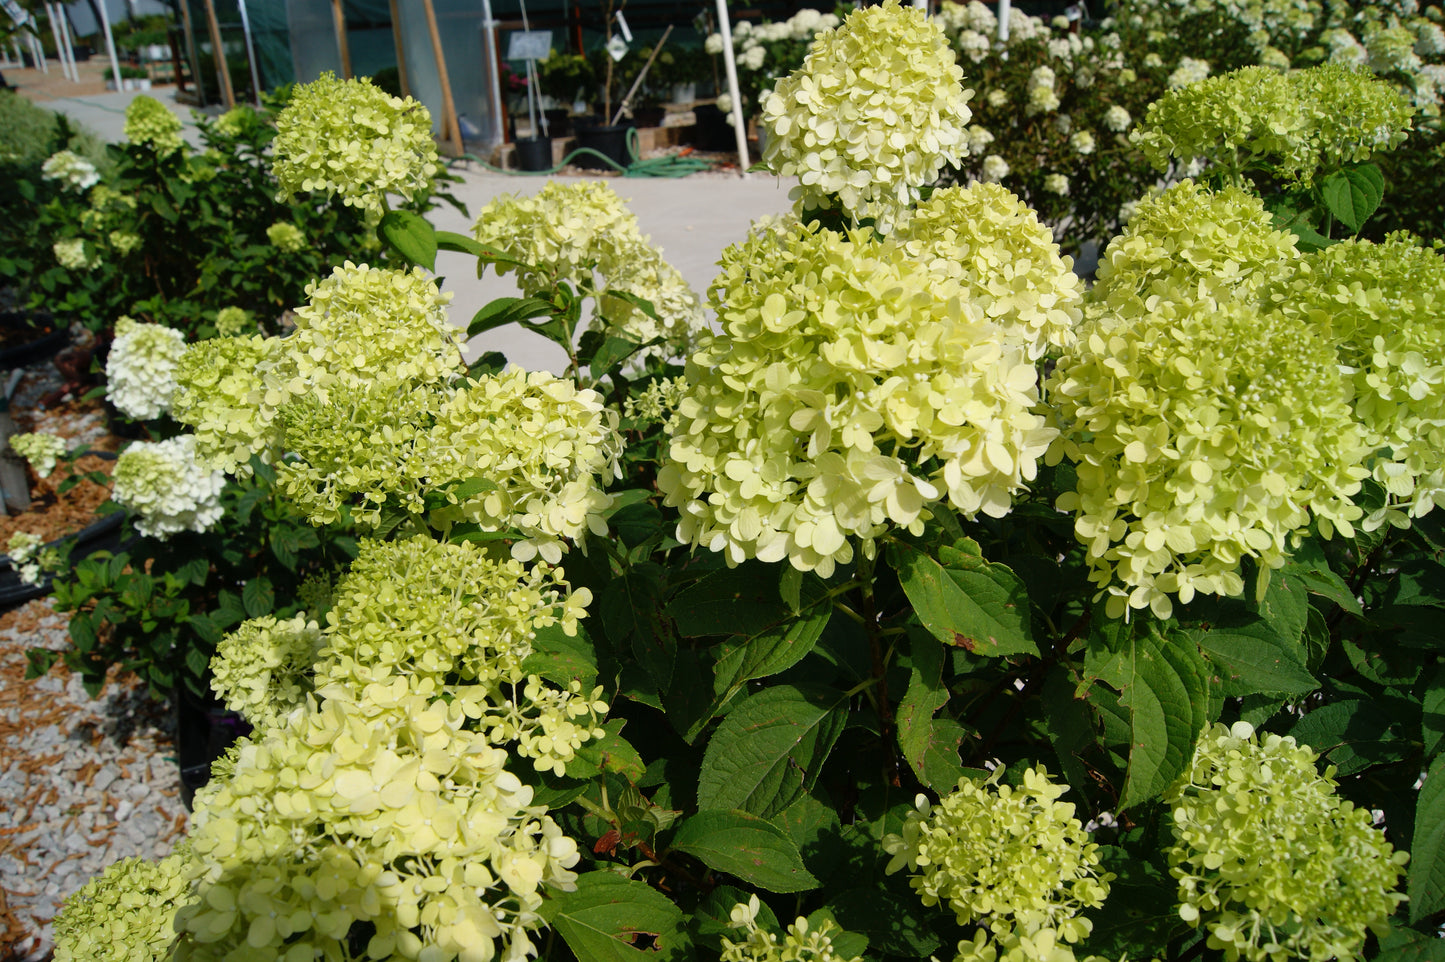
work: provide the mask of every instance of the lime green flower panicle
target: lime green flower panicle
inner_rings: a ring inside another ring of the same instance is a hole
[[[52,246],[52,252],[58,264],[68,270],[89,270],[99,264],[82,238],[67,238],[55,242]]]
[[[250,476],[249,458],[258,454],[267,464],[275,460],[279,451],[279,426],[274,424],[274,408],[269,412],[260,404],[265,387],[260,371],[263,362],[275,358],[280,340],[253,335],[210,339],[192,344],[178,363],[176,373],[177,388],[172,400],[172,416],[193,429],[196,454],[201,461],[229,474]]]
[[[1387,920],[1406,897],[1395,890],[1409,854],[1394,851],[1367,811],[1336,796],[1332,769],[1318,773],[1316,752],[1278,734],[1257,735],[1249,724],[1237,721],[1230,729],[1218,724],[1201,736],[1189,768],[1162,798],[1172,809],[1173,846],[1168,851],[1172,875],[1178,880],[1179,916],[1193,927],[1206,929],[1210,949],[1222,950],[1227,961],[1270,962],[1283,958],[1345,961],[1360,958],[1367,933],[1385,934]]]
[[[27,460],[38,478],[47,478],[55,469],[58,459],[67,452],[67,443],[64,438],[46,433],[21,433],[10,436],[9,443],[14,452]]]
[[[802,227],[796,222],[763,226],[723,255],[721,272],[710,293],[723,329],[691,358],[685,371],[690,388],[670,426],[669,454],[658,479],[668,504],[681,507],[678,540],[724,552],[729,565],[753,557],[827,575],[853,558],[855,539],[869,555],[889,525],[920,531],[930,504],[945,498],[968,515],[1002,516],[1055,435],[1036,412],[1037,378],[1022,337],[1011,336],[987,314],[988,297],[974,303],[960,277],[939,276],[924,253],[915,257],[904,240],[879,238],[866,228],[847,235]],[[993,303],[1004,313],[1028,314],[1028,297],[1013,301],[1001,290]],[[931,237],[926,223],[920,227],[919,250],[950,243],[944,233]]]
[[[82,193],[100,182],[100,175],[91,162],[69,150],[61,150],[46,160],[42,166],[42,175],[45,179],[59,182],[63,190]]]
[[[874,218],[885,229],[947,165],[956,165],[967,150],[971,91],[962,88],[963,73],[942,30],[920,11],[892,1],[852,13],[840,27],[817,37],[801,69],[780,80],[765,101],[761,122],[769,131],[763,160],[778,174],[800,178],[793,195],[801,210],[830,208],[836,201],[853,219]]]
[[[365,79],[340,81],[328,71],[312,83],[297,86],[289,104],[277,117],[274,173],[284,196],[313,191],[339,196],[345,205],[358,207],[374,218],[380,218],[387,194],[396,194],[410,201],[430,191],[438,163],[431,118],[425,106],[412,99],[392,97]]]
[[[1112,876],[1099,870],[1100,852],[1076,817],[1074,804],[1058,801],[1069,787],[1051,782],[1044,767],[1028,768],[1018,786],[999,785],[1002,769],[986,780],[965,778],[935,805],[920,794],[900,833],[885,836],[881,845],[892,857],[887,871],[911,870],[910,884],[926,906],[944,905],[953,911],[960,925],[980,925],[975,939],[959,945],[959,958],[980,959],[1022,952],[1021,957],[1041,962],[1061,962],[1074,958],[1067,946],[1083,940],[1092,930],[1092,922],[1078,913],[1104,904]]]
[[[303,249],[306,243],[303,233],[292,223],[283,221],[272,224],[266,231],[267,238],[272,245],[282,252],[293,253]]]
[[[262,729],[278,727],[292,711],[305,704],[305,697],[312,689],[310,677],[314,660],[322,645],[321,627],[303,613],[286,620],[268,616],[247,621],[221,640],[210,663],[212,688],[232,711],[240,712],[253,727]]]
[[[464,499],[448,494],[453,503],[431,512],[430,522],[444,529],[459,521],[470,521],[489,531],[515,529],[524,536],[512,545],[512,556],[525,562],[539,556],[553,565],[561,560],[565,539],[581,545],[589,534],[601,536],[608,532],[604,515],[614,500],[601,489],[620,475],[621,439],[617,412],[607,407],[599,394],[547,373],[512,368],[498,375],[481,377],[464,385],[446,399],[423,443],[429,481],[436,486],[476,478],[486,479],[486,489]]]
[[[194,860],[190,845],[184,841],[167,857],[156,862],[135,858],[121,859],[67,898],[54,922],[56,962],[165,962],[177,937],[172,923],[178,909],[192,902],[190,882]]]
[[[124,133],[130,143],[149,147],[163,158],[181,148],[183,143],[180,133],[182,126],[181,120],[160,102],[154,98],[142,95],[135,98],[126,109]]]
[[[233,306],[228,306],[218,310],[216,315],[215,324],[218,335],[225,337],[233,337],[242,334],[249,327],[253,327],[251,315],[247,310]]]
[[[1445,307],[1445,258],[1407,235],[1393,235],[1380,244],[1350,239],[1306,256],[1301,275],[1279,289],[1280,302],[1289,310],[1298,312],[1333,341],[1353,389],[1354,412],[1378,451],[1372,462],[1373,476],[1387,489],[1388,502],[1363,522],[1367,530],[1385,523],[1403,527],[1445,501],[1445,339],[1439,320]]]
[[[328,697],[233,750],[224,772],[197,798],[190,836],[200,864],[196,901],[176,914],[180,962],[228,959],[316,959],[382,960],[423,957],[441,962],[522,962],[537,951],[529,935],[543,925],[540,913],[545,892],[575,889],[577,847],[533,800],[533,791],[506,769],[508,753],[471,729],[463,707],[409,690],[405,683],[373,686],[360,698]]]

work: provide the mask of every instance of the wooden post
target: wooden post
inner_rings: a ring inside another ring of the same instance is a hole
[[[332,0],[332,15],[344,79],[352,79],[353,75],[349,53],[349,46],[347,40],[345,18],[341,0]]]
[[[450,84],[434,8],[431,0],[422,0],[432,47],[438,72],[443,103],[442,136],[443,140],[451,139],[455,152],[454,156],[460,156],[465,152]]]
[[[18,514],[30,509],[28,482],[24,463],[11,448],[9,443],[11,436],[19,432],[8,410],[8,400],[0,399],[0,516],[6,515],[6,505]]]
[[[400,89],[403,97],[411,97],[404,48],[399,10],[397,0],[389,0],[391,22],[397,61]]]
[[[204,0],[209,33],[213,49],[213,59],[216,65],[224,103],[227,109],[233,109],[235,105],[235,98],[215,10],[212,0]]]

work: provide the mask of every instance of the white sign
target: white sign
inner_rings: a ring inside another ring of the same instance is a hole
[[[633,37],[623,13],[619,10],[615,15],[615,19],[625,41],[629,43],[633,42]]]
[[[614,61],[621,61],[628,51],[627,43],[618,35],[614,35],[609,41],[606,47],[607,51]]]
[[[3,5],[5,11],[17,26],[24,26],[29,20],[29,14],[19,4],[16,0],[0,0],[0,5]]]
[[[542,31],[517,31],[510,34],[506,59],[512,60],[537,61],[547,59],[552,49],[552,34],[550,30]]]

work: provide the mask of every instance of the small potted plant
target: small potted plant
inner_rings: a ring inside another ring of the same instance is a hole
[[[585,94],[595,83],[593,72],[587,58],[579,54],[562,53],[554,50],[546,59],[536,62],[540,91],[553,105],[544,109],[552,137],[564,137],[569,135],[571,128],[571,116],[577,103],[585,101]],[[575,112],[585,112],[585,107]]]
[[[650,79],[660,89],[670,93],[670,103],[689,105],[697,98],[697,85],[707,79],[709,65],[707,56],[702,49],[677,46],[665,49],[659,54],[652,68]]]

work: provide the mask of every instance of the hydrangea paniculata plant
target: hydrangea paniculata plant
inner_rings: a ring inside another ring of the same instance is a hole
[[[195,866],[190,844],[183,841],[170,855],[156,862],[131,857],[116,862],[68,897],[54,922],[56,962],[133,962],[166,959],[176,938],[173,921],[179,908],[191,902],[191,877]]]
[[[134,512],[133,525],[141,535],[163,539],[183,531],[204,532],[224,514],[219,499],[225,483],[222,473],[197,462],[193,436],[181,435],[161,442],[134,442],[119,455],[113,477],[113,500]]]
[[[60,436],[44,433],[20,433],[10,436],[9,443],[11,448],[28,462],[38,478],[47,478],[55,469],[59,458],[67,452],[67,442]]]

